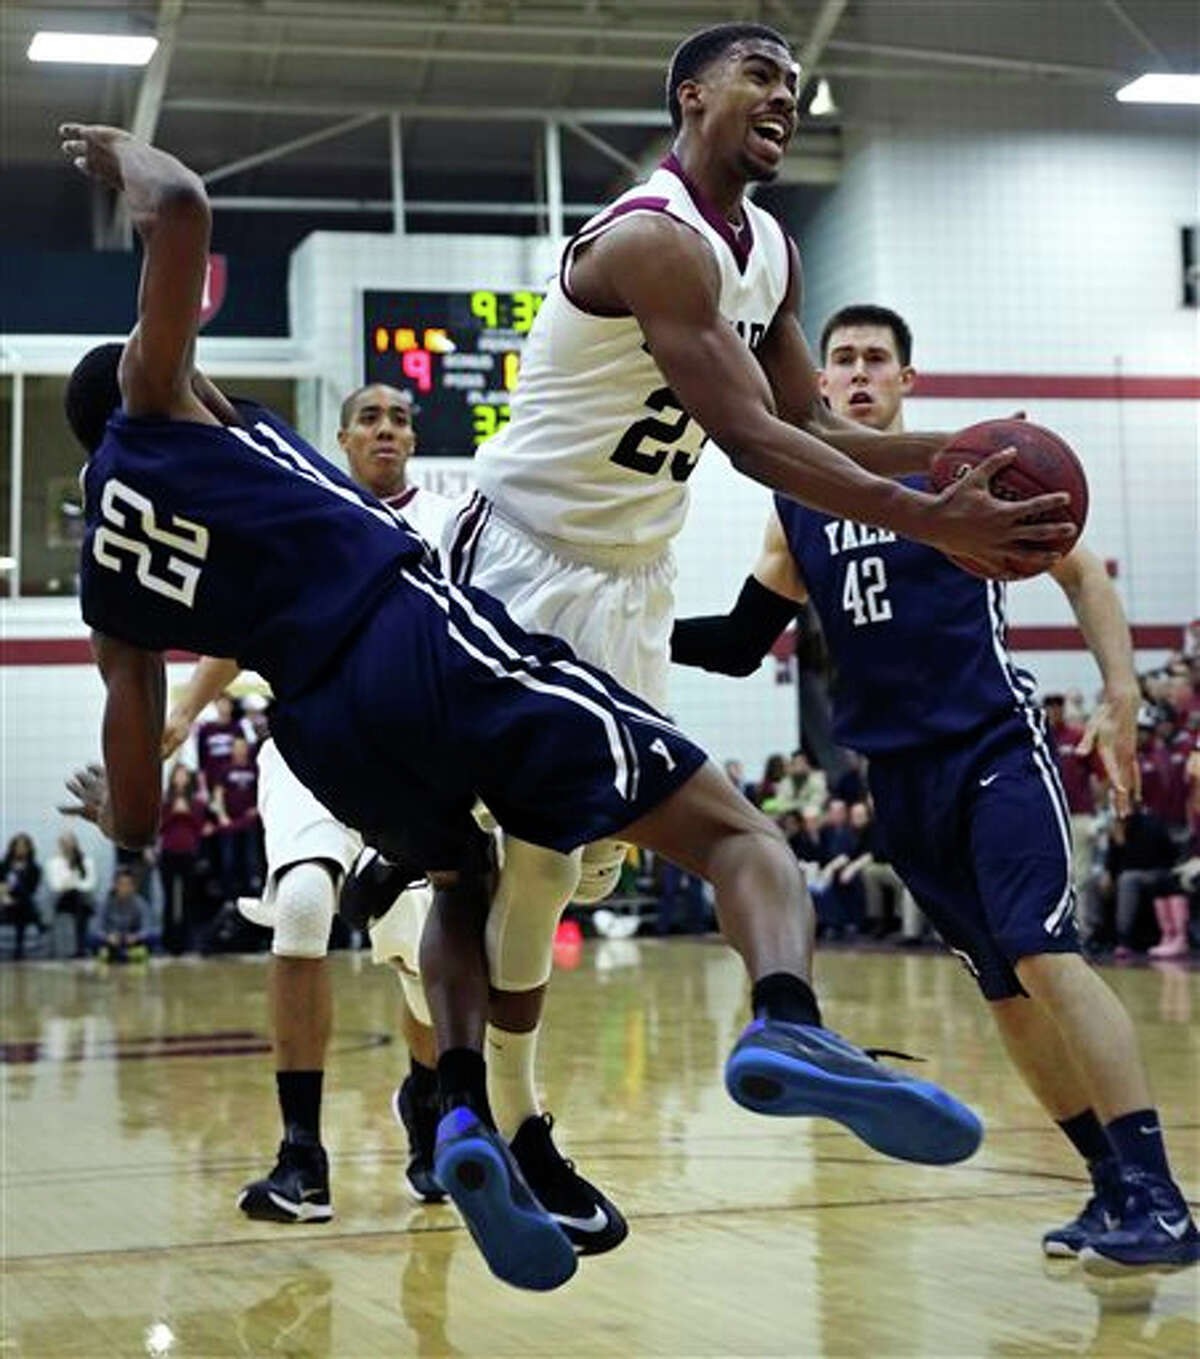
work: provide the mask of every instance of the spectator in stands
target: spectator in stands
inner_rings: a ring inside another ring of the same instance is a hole
[[[233,738],[229,763],[211,789],[212,807],[217,823],[216,835],[222,875],[222,885],[226,903],[234,903],[239,896],[255,895],[261,887],[260,822],[258,807],[258,773],[251,757],[249,744],[244,736],[238,735]]]
[[[820,834],[821,868],[829,887],[828,892],[813,901],[818,915],[818,934],[837,939],[855,935],[861,923],[861,884],[839,882],[840,872],[859,857],[860,832],[851,825],[847,804],[842,799],[832,798],[827,806]]]
[[[1164,820],[1148,808],[1140,807],[1125,819],[1114,818],[1109,829],[1109,844],[1106,860],[1106,873],[1115,890],[1116,904],[1116,958],[1124,960],[1133,956],[1140,933],[1140,920],[1145,904],[1160,896],[1170,895],[1178,889],[1178,881],[1172,871],[1178,856]]]
[[[829,882],[822,865],[821,826],[823,812],[813,807],[800,814],[786,814],[781,825],[794,854],[804,871],[806,881],[819,922],[822,918],[823,899],[829,890]]]
[[[804,751],[798,748],[792,752],[787,765],[787,770],[777,786],[770,810],[764,807],[769,813],[778,816],[785,812],[797,812],[802,815],[809,810],[822,811],[828,799],[828,792],[825,773],[812,767]]]
[[[865,901],[866,927],[875,939],[884,939],[897,930],[901,932],[901,944],[920,943],[925,926],[923,917],[912,896],[893,867],[887,860],[879,843],[873,815],[869,819],[861,844],[865,859],[860,872]],[[894,914],[890,914],[885,904],[884,893],[889,891],[893,894]]]
[[[96,873],[92,859],[83,851],[75,834],[68,831],[59,836],[56,853],[48,860],[46,874],[48,886],[55,893],[54,912],[56,923],[59,919],[70,920],[72,924],[70,945],[56,946],[56,953],[65,954],[69,947],[77,958],[86,956],[88,922],[95,909],[93,894],[96,886]]]
[[[1070,817],[1072,844],[1073,877],[1077,895],[1081,900],[1091,877],[1095,848],[1096,783],[1103,775],[1103,767],[1094,745],[1085,741],[1085,729],[1067,719],[1065,697],[1060,694],[1047,694],[1043,701],[1050,743],[1056,753]]]
[[[31,924],[41,931],[43,927],[36,905],[36,895],[41,882],[42,872],[31,836],[22,832],[14,835],[0,864],[0,920],[14,927],[14,943],[13,958],[17,961],[23,959],[25,931]]]
[[[1194,735],[1181,721],[1175,709],[1168,704],[1160,709],[1155,731],[1154,756],[1161,770],[1163,791],[1162,814],[1173,837],[1180,846],[1185,846],[1188,838],[1188,801],[1187,764],[1194,745]]]
[[[845,767],[830,787],[830,795],[845,802],[850,806],[865,800],[868,795],[867,783],[865,775],[866,761],[857,751],[845,751]]]
[[[662,856],[657,856],[659,875],[658,888],[659,902],[655,932],[661,937],[673,932],[689,934],[702,934],[708,931],[708,907],[704,891],[703,879],[688,873]]]
[[[137,892],[134,874],[127,868],[119,867],[115,873],[113,887],[106,902],[101,918],[99,934],[95,941],[98,957],[105,962],[141,961],[147,957],[151,940],[148,928],[149,906],[145,899]]]
[[[196,731],[197,761],[206,791],[211,798],[233,760],[233,746],[236,738],[247,738],[248,734],[242,719],[235,713],[234,700],[226,693],[219,696],[214,703],[216,719],[200,723]]]
[[[198,922],[197,863],[202,841],[209,828],[206,815],[207,804],[201,793],[195,773],[179,762],[171,767],[164,797],[160,828],[159,869],[163,895],[162,943],[168,952],[176,956],[193,946]]]
[[[1173,710],[1179,726],[1186,731],[1194,713],[1200,712],[1200,696],[1195,692],[1190,665],[1182,661],[1169,666],[1166,700]]]
[[[769,815],[773,814],[767,804],[773,804],[786,773],[786,762],[782,753],[772,753],[766,760],[762,777],[757,786],[752,800]]]
[[[863,930],[865,911],[865,896],[861,873],[872,860],[873,831],[871,810],[867,801],[861,800],[849,805],[848,824],[853,836],[848,861],[839,868],[834,881],[834,888],[839,894],[842,904],[842,912],[847,922],[847,932],[852,937]]]
[[[1065,695],[1064,712],[1064,718],[1067,724],[1081,729],[1085,727],[1088,719],[1088,714],[1083,693],[1080,689],[1076,688],[1067,691]]]

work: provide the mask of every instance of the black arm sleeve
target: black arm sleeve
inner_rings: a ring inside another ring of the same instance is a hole
[[[728,615],[676,620],[671,637],[671,660],[677,663],[735,676],[748,676],[757,669],[780,633],[795,615],[799,606],[796,602],[765,587],[752,575],[744,583],[734,608]]]

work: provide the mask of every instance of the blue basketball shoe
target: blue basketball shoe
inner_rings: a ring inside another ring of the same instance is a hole
[[[971,1110],[934,1084],[908,1077],[883,1066],[843,1038],[824,1028],[776,1020],[755,1019],[748,1025],[725,1063],[725,1085],[733,1100],[755,1112],[772,1115],[828,1117],[844,1125],[874,1149],[894,1158],[929,1164],[945,1164],[964,1160],[975,1152],[983,1138],[983,1124]]]
[[[1182,1193],[1170,1179],[1150,1174],[1136,1167],[1126,1165],[1121,1168],[1121,1182],[1124,1198],[1119,1224],[1091,1238],[1079,1254],[1085,1270],[1096,1275],[1115,1275],[1145,1271],[1169,1271],[1200,1263],[1200,1235]]]
[[[486,1127],[472,1110],[459,1106],[444,1116],[438,1125],[434,1164],[437,1181],[452,1198],[493,1273],[502,1280],[518,1287],[546,1292],[563,1284],[576,1272],[577,1258],[569,1239],[531,1193],[508,1147],[496,1133]]]
[[[1114,1157],[1108,1157],[1090,1166],[1094,1192],[1076,1218],[1059,1228],[1048,1231],[1042,1237],[1043,1253],[1049,1258],[1074,1259],[1093,1238],[1119,1225],[1123,1198],[1119,1164]]]

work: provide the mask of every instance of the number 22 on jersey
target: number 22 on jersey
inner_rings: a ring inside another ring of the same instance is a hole
[[[885,562],[881,556],[872,556],[861,559],[853,558],[848,560],[842,595],[842,606],[852,617],[855,628],[892,619],[892,606],[886,595],[887,583]]]

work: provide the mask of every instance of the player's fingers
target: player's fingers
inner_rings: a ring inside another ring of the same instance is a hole
[[[1071,502],[1070,494],[1062,490],[1059,492],[1049,492],[1023,500],[1005,502],[1015,518],[1027,518],[1031,521],[1054,519],[1061,522],[1065,517],[1064,512],[1069,509]]]
[[[987,485],[993,477],[1016,458],[1018,452],[1014,446],[1010,446],[990,455],[974,467],[964,480],[971,483]]]
[[[1018,521],[1009,525],[1010,538],[1021,543],[1055,545],[1061,553],[1062,547],[1077,536],[1077,527],[1069,521],[1059,520],[1054,522],[1029,524]]]

